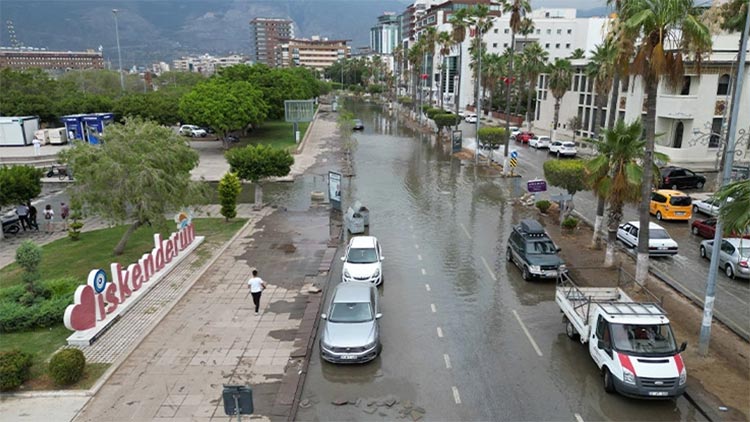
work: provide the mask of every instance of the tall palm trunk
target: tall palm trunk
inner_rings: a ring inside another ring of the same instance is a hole
[[[527,131],[531,131],[531,124],[533,117],[531,108],[532,102],[532,97],[536,97],[536,91],[535,87],[537,82],[536,80],[530,80],[529,85],[527,97],[526,119],[527,125]],[[537,77],[532,79],[539,79]]]
[[[611,267],[615,264],[616,244],[616,234],[623,216],[623,203],[617,202],[618,203],[611,204],[608,213],[608,217],[607,226],[608,232],[604,265],[606,267]]]
[[[610,96],[609,110],[609,114],[607,120],[607,129],[611,130],[616,120],[618,114],[619,102],[619,93],[620,89],[621,77],[620,71],[616,68],[614,73],[613,84],[612,90]]]
[[[611,130],[614,125],[617,112],[620,86],[620,73],[618,69],[615,69],[612,89],[610,93],[609,114],[606,119],[607,125],[607,129]],[[605,210],[605,197],[599,196],[597,200],[597,207],[592,240],[592,247],[598,247],[600,234]],[[610,251],[614,251],[616,239],[608,235],[607,242],[607,254],[610,254]],[[600,106],[597,113],[603,123],[605,120]],[[594,138],[598,137],[599,131],[599,125],[595,126]],[[602,103],[606,100],[602,97]],[[608,258],[605,257],[605,264]],[[612,256],[611,260],[615,259]]]
[[[636,281],[642,285],[645,283],[648,273],[649,260],[649,224],[650,220],[649,209],[650,196],[653,184],[653,161],[655,130],[658,79],[646,77],[647,111],[646,115],[644,119],[646,134],[646,144],[644,153],[643,168],[643,182],[641,188],[641,201],[639,205],[639,221],[640,225],[639,229],[637,258],[636,267]]]
[[[556,138],[556,130],[559,122],[559,118],[560,104],[561,98],[556,98],[555,101],[554,107],[553,126],[551,135],[551,139],[555,140]]]
[[[518,115],[519,110],[522,102],[522,94],[523,89],[525,86],[525,80],[524,82],[521,78],[518,85],[518,89],[515,107],[514,110],[514,115]]]
[[[510,46],[511,50],[510,59],[508,65],[508,82],[506,85],[506,101],[505,105],[506,135],[504,141],[504,157],[508,157],[509,153],[510,121],[509,117],[510,115],[510,96],[511,84],[513,73],[513,69],[515,50],[515,31],[511,31],[511,42]],[[506,167],[504,162],[504,164],[504,170]]]
[[[461,44],[458,45],[459,51],[459,56],[457,66],[458,83],[454,85],[454,97],[455,113],[457,117],[459,114],[460,92],[461,81],[462,79],[462,73],[461,69],[462,63],[463,49]],[[455,126],[455,130],[458,130],[459,119],[457,118]]]

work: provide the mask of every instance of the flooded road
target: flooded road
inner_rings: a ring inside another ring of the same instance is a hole
[[[684,399],[656,402],[634,400],[604,393],[600,376],[585,347],[566,338],[559,310],[554,301],[554,282],[524,282],[517,268],[506,265],[504,252],[511,225],[525,216],[515,214],[509,198],[510,183],[449,155],[447,146],[426,135],[415,134],[372,104],[349,104],[349,108],[364,122],[365,131],[355,135],[358,145],[354,155],[356,176],[344,182],[344,205],[360,200],[371,211],[369,234],[379,237],[385,257],[383,264],[384,283],[380,289],[383,353],[367,365],[345,366],[333,365],[320,361],[317,339],[303,391],[297,420],[392,420],[403,416],[409,420],[525,420],[702,420],[701,415]],[[341,280],[341,264],[336,258],[331,283]],[[393,404],[387,397],[399,400]]]

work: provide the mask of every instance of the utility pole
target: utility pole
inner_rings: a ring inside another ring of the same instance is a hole
[[[747,48],[750,29],[750,5],[748,5],[746,18],[738,60],[738,66],[736,86],[732,98],[729,126],[727,133],[727,144],[724,157],[724,166],[722,172],[722,187],[730,183],[732,165],[735,153],[735,147],[737,124],[744,79]],[[719,217],[716,223],[709,272],[706,289],[706,293],[699,342],[699,353],[702,357],[707,355],[710,338],[711,327],[719,262],[719,254],[722,240],[723,222]]]
[[[477,21],[478,51],[478,65],[477,72],[476,95],[476,103],[477,107],[476,112],[476,120],[475,124],[476,128],[476,136],[475,159],[475,164],[478,164],[478,159],[480,146],[479,135],[480,124],[481,108],[481,80],[482,58],[482,41],[481,22]]]
[[[111,9],[114,16],[116,33],[116,39],[118,55],[119,67],[119,74],[120,78],[121,90],[123,91],[125,90],[123,70],[122,69],[122,63],[120,43],[119,36],[119,31],[117,15],[119,11],[118,9]]]

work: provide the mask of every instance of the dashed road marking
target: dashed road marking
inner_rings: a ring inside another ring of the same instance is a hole
[[[446,369],[451,369],[452,367],[450,360],[450,358],[448,354],[444,354],[444,358]]]
[[[429,284],[425,284],[426,291],[429,291],[427,292],[431,291],[431,288]]]
[[[426,275],[426,271],[423,267],[421,270],[422,275]]]
[[[496,276],[487,262],[483,256],[480,256],[481,259],[485,267],[493,280],[493,281],[497,281],[497,280]]]
[[[466,228],[461,222],[460,225],[460,226],[468,238],[468,239],[472,239],[472,237],[471,235]]]
[[[584,422],[584,421],[580,414],[576,413],[574,415],[577,422]]]
[[[417,244],[414,245],[415,249],[419,249],[419,245]]]
[[[421,254],[417,254],[417,257],[420,262],[422,259],[422,258]]]
[[[461,399],[457,387],[453,386],[452,385],[452,390],[455,403],[457,404],[461,404]]]
[[[538,356],[542,357],[543,355],[540,349],[537,344],[532,337],[530,333],[522,321],[516,310],[512,310],[513,313],[530,342],[538,355]]]
[[[436,308],[435,304],[431,304],[430,307],[432,312],[435,313],[436,313]]]
[[[441,328],[442,327],[437,327],[437,334],[439,338],[443,338],[443,332]]]

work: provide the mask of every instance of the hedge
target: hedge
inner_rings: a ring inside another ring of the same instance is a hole
[[[75,290],[80,283],[76,280],[71,278],[64,278],[42,282],[40,288],[41,292],[36,296],[32,304],[26,306],[28,294],[22,284],[6,288],[0,290],[0,332],[14,332],[28,330],[40,327],[51,327],[62,322],[66,307],[72,303]]]
[[[32,356],[19,350],[13,350],[0,352],[0,391],[7,391],[14,390],[21,386],[29,377],[29,369],[32,363]]]
[[[70,385],[80,380],[83,375],[85,364],[85,357],[82,351],[78,349],[71,348],[61,350],[53,355],[48,366],[48,372],[51,378],[59,385]]]

